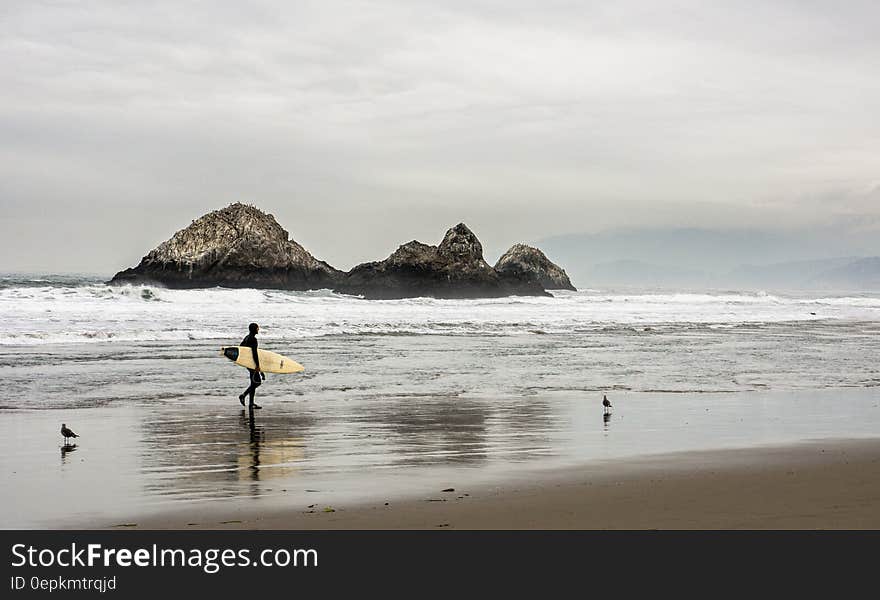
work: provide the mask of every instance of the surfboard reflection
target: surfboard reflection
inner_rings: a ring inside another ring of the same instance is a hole
[[[203,499],[237,497],[243,495],[260,496],[267,493],[266,480],[297,476],[306,457],[305,446],[315,422],[312,417],[294,412],[279,410],[278,406],[255,412],[253,420],[247,410],[239,409],[226,415],[209,404],[203,408],[190,403],[165,411],[160,417],[145,419],[141,425],[144,431],[141,469],[145,476],[144,492],[152,495],[176,499],[188,498]]]
[[[265,479],[291,476],[299,469],[295,464],[304,459],[304,439],[296,437],[275,439],[267,436],[265,427],[257,423],[255,411],[249,411],[241,410],[241,420],[245,425],[249,433],[249,440],[239,444],[238,465],[239,479],[243,481],[260,481]]]

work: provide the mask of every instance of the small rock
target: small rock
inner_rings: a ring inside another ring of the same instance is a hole
[[[441,491],[443,492],[453,492],[456,490],[453,488],[447,488],[443,490]]]
[[[576,291],[564,270],[549,260],[541,250],[524,244],[515,244],[499,259],[494,268],[501,274],[525,280],[534,280],[546,289],[563,289]]]

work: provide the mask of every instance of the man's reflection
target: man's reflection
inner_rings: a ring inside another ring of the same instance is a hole
[[[260,459],[260,445],[264,440],[265,432],[263,427],[256,424],[254,409],[247,410],[249,411],[241,410],[241,420],[247,427],[249,431],[249,442],[248,447],[250,455],[250,463],[247,467],[250,473],[250,478],[254,481],[259,481]]]

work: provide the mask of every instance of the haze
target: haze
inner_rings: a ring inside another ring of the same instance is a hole
[[[412,239],[437,244],[447,227],[463,220],[479,235],[491,261],[514,242],[620,229],[754,230],[766,235],[809,236],[819,229],[869,239],[880,230],[880,35],[880,5],[874,2],[761,1],[747,2],[305,2],[4,2],[0,8],[0,197],[4,246],[0,271],[113,272],[136,263],[144,253],[202,214],[235,201],[250,202],[271,213],[312,253],[340,268],[386,256],[399,244]]]

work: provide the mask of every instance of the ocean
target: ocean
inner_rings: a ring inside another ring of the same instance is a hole
[[[880,429],[878,390],[880,383],[880,295],[856,293],[787,293],[722,290],[704,292],[588,289],[539,298],[369,301],[325,291],[306,292],[242,289],[171,290],[153,286],[110,287],[97,277],[5,275],[0,282],[0,432],[13,448],[0,457],[0,472],[13,483],[0,493],[6,511],[0,526],[63,525],[184,503],[247,497],[282,502],[305,501],[320,488],[335,502],[375,494],[377,489],[416,492],[441,472],[451,480],[487,480],[509,471],[620,456],[839,437],[875,436]],[[246,372],[219,355],[221,345],[238,345],[252,320],[261,324],[260,346],[287,355],[306,366],[302,375],[270,375],[256,396],[264,408],[251,420],[236,399],[247,384]],[[42,500],[60,481],[75,482],[63,507]],[[80,434],[75,451],[64,451],[57,430],[63,421]],[[602,418],[602,394],[614,402],[613,418]]]

